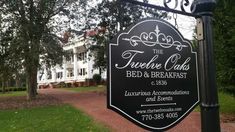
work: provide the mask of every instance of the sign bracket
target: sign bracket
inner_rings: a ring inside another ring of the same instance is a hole
[[[197,40],[203,40],[204,36],[203,31],[203,23],[201,18],[197,18]]]
[[[194,17],[197,18],[202,16],[197,14],[187,12],[184,10],[183,5],[184,1],[188,1],[186,0],[181,0],[181,7],[182,11],[174,9],[169,8],[169,7],[164,7],[160,6],[147,3],[141,2],[134,0],[122,0],[120,1],[131,3],[136,5],[145,6],[143,7],[148,7],[164,11],[169,12],[170,12],[183,15],[188,16]],[[168,1],[168,3],[172,1],[170,0],[169,0],[166,2],[166,0],[164,0],[164,5],[166,6],[166,4]],[[194,6],[192,6],[191,9],[194,10]],[[178,1],[176,1],[177,3],[178,6]]]

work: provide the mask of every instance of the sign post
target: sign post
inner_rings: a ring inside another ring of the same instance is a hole
[[[198,50],[199,58],[200,81],[201,99],[201,120],[202,132],[220,132],[220,127],[219,110],[218,97],[216,85],[215,68],[215,64],[213,54],[213,46],[212,25],[212,12],[214,9],[216,4],[215,0],[198,0],[194,2],[196,9],[195,7],[194,13],[200,15],[203,23],[203,39],[199,41],[199,52]]]

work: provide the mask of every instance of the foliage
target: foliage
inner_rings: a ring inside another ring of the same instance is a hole
[[[67,105],[62,105],[64,106],[54,106],[38,108],[23,109],[17,110],[1,110],[0,113],[0,119],[1,117],[0,123],[1,131],[7,132],[18,131],[16,132],[35,131],[42,132],[61,131],[72,132],[76,131],[87,132],[85,131],[102,132],[109,131],[107,128],[102,125],[95,122],[88,116],[82,112],[72,107]]]
[[[0,69],[6,73],[2,77],[13,74],[8,72],[7,66],[12,64],[13,68],[9,68],[11,70],[25,71],[26,75],[28,98],[31,99],[35,98],[37,93],[36,89],[37,85],[37,72],[41,66],[49,68],[54,65],[62,63],[62,57],[66,55],[62,47],[63,43],[69,42],[68,41],[69,36],[75,37],[82,34],[84,31],[78,31],[86,28],[101,27],[105,28],[104,32],[100,34],[96,34],[93,39],[96,43],[89,47],[95,57],[95,64],[94,66],[99,68],[101,73],[106,67],[107,62],[106,47],[108,45],[108,41],[116,34],[118,30],[123,29],[144,16],[149,16],[162,17],[166,16],[166,13],[160,13],[154,9],[146,8],[122,2],[119,0],[113,0],[111,1],[107,0],[101,1],[95,8],[92,3],[88,5],[89,0],[14,0],[0,0],[0,16],[1,26],[0,30],[5,32],[0,34],[1,42],[2,47],[7,47],[6,58],[4,58]],[[11,39],[2,39],[5,36]],[[14,66],[21,66],[19,67]]]
[[[11,62],[17,62],[12,59],[17,58],[22,64],[26,73],[27,80],[28,98],[31,99],[35,98],[36,94],[37,82],[37,72],[41,65],[48,67],[58,64],[62,63],[62,58],[64,54],[61,42],[66,42],[63,37],[58,36],[58,32],[62,30],[60,23],[64,23],[63,28],[69,27],[65,24],[70,25],[72,21],[80,19],[74,15],[79,13],[79,9],[77,5],[80,5],[80,7],[84,7],[88,1],[82,0],[23,0],[1,0],[0,5],[0,12],[3,24],[1,22],[1,25],[6,32],[11,32],[11,37],[11,42],[5,42],[11,47],[15,49],[8,52],[14,57],[3,59],[6,60],[12,60]],[[54,20],[60,16],[65,19],[60,18],[60,22]],[[69,22],[65,22],[65,21],[69,19]],[[75,25],[77,23],[72,23]]]
[[[102,70],[103,72],[106,68],[107,62],[107,57],[106,53],[107,49],[107,46],[109,42],[109,37],[108,39],[107,35],[103,34],[100,34],[93,37],[94,44],[90,45],[89,49],[91,52],[90,51],[90,56],[94,57],[94,63],[93,67],[99,69],[99,73],[101,76]]]
[[[25,96],[27,95],[26,91],[10,91],[12,92],[7,92],[4,94],[0,94],[0,98],[3,97],[12,97]]]
[[[218,96],[220,108],[220,113],[223,114],[231,114],[235,115],[235,97],[232,95],[222,91],[219,91]],[[195,111],[199,112],[200,111],[200,107],[198,105],[195,110]]]
[[[5,90],[5,92],[18,91],[26,91],[26,87],[6,87]],[[0,93],[3,92],[0,88]]]
[[[101,75],[99,74],[94,74],[93,76],[93,80],[97,83],[95,84],[100,84],[101,80]]]
[[[109,40],[113,38],[117,33],[117,32],[126,28],[132,24],[137,22],[140,19],[145,17],[149,17],[162,18],[167,16],[166,12],[161,12],[154,9],[135,5],[119,0],[102,0],[96,7],[91,9],[89,13],[88,17],[90,21],[95,20],[99,22],[97,23],[87,23],[89,28],[95,28],[98,32],[94,35],[90,36],[91,38],[94,42],[94,44],[92,44],[88,47],[91,52],[92,56],[96,59],[94,59],[95,62],[94,67],[100,69],[100,74],[105,68],[106,70],[107,60],[107,47],[109,43]],[[148,3],[148,0],[143,1]],[[99,32],[100,29],[103,32]]]
[[[223,92],[219,92],[219,98],[220,112],[224,114],[235,114],[235,100],[234,96],[231,95]]]
[[[227,93],[235,97],[235,90],[234,86],[223,86],[225,87],[220,87],[219,91],[220,90],[222,92]]]
[[[93,86],[89,87],[85,87],[71,88],[65,88],[63,89],[67,90],[80,93],[89,92],[102,92],[106,90],[106,87],[105,86],[99,87],[101,86],[95,87],[91,87]]]
[[[233,0],[219,0],[218,2],[217,0],[217,5],[216,9],[214,13],[214,23],[213,21],[214,28],[215,52],[217,71],[217,79],[219,87],[221,87],[225,88],[228,86],[233,86],[234,90],[235,88],[235,51],[235,24],[234,26],[235,20],[235,6],[234,8],[235,1]]]
[[[19,70],[18,72],[17,69],[20,69],[20,64],[19,57],[16,52],[12,52],[15,51],[19,51],[14,47],[18,47],[17,46],[14,42],[14,23],[10,23],[8,22],[4,23],[4,21],[12,20],[13,19],[9,16],[4,17],[3,15],[0,15],[0,59],[0,81],[2,85],[2,91],[5,92],[5,90],[6,82],[15,76],[19,74]],[[6,28],[5,24],[9,25]]]

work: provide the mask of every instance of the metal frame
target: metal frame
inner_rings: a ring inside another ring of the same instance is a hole
[[[174,0],[172,1],[175,1],[175,4],[173,8],[171,8],[167,5],[171,4],[172,0],[164,0],[163,1],[164,8],[163,6],[162,6],[150,4],[142,2],[141,2],[134,0],[122,0],[120,1],[131,3],[137,5],[153,8],[160,10],[161,10],[165,11],[179,14],[193,17],[201,17],[197,14],[191,13],[185,11],[185,7],[191,6],[190,5],[188,0],[181,0],[180,3],[180,5],[178,0]],[[191,7],[190,7],[192,11],[195,10],[195,5],[193,4],[192,3]],[[176,8],[178,8],[179,6],[181,10],[176,10]]]
[[[200,97],[201,103],[200,101],[201,115],[201,128],[202,132],[220,132],[220,124],[219,111],[218,96],[216,84],[215,68],[215,64],[213,54],[213,47],[212,22],[212,17],[213,13],[212,13],[215,8],[216,4],[216,0],[194,0],[190,7],[191,11],[190,13],[185,11],[185,6],[189,6],[189,0],[163,0],[164,7],[150,4],[133,0],[120,0],[123,2],[128,2],[133,4],[152,8],[165,11],[179,14],[194,17],[201,20],[203,29],[202,28],[203,34],[202,38],[198,42],[198,47],[199,68],[200,74],[199,72],[200,82]],[[167,5],[174,1],[175,5],[174,5],[173,9]],[[180,10],[175,10],[180,6]]]

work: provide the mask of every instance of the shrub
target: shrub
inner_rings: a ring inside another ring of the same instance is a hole
[[[219,90],[223,92],[225,92],[231,95],[235,96],[235,86],[226,86],[222,87],[223,86],[219,87]]]
[[[101,75],[97,74],[94,74],[93,76],[93,80],[97,83],[95,84],[100,84],[101,80]]]
[[[16,91],[26,91],[26,87],[6,87],[5,90],[5,92]],[[0,92],[2,92],[2,88],[0,88]]]

